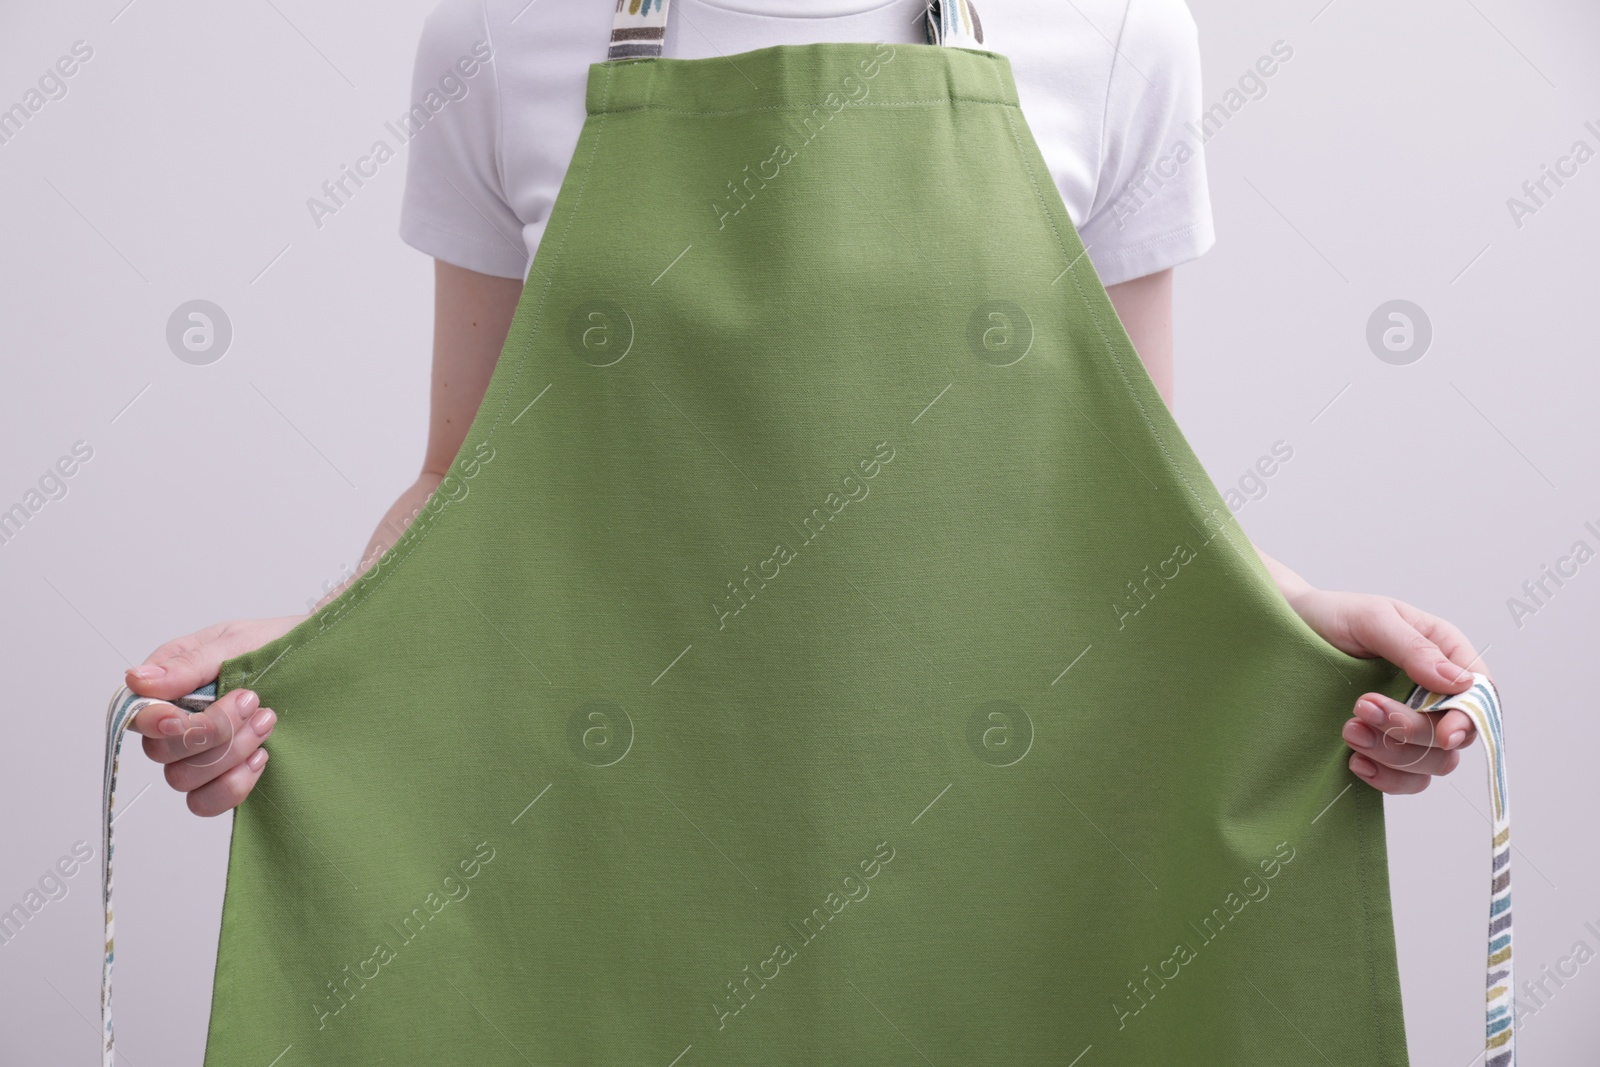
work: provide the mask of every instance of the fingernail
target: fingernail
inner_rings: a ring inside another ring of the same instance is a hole
[[[1371,778],[1377,771],[1377,767],[1372,761],[1358,754],[1351,759],[1350,766],[1352,771],[1363,778]]]
[[[266,749],[259,749],[251,755],[247,761],[248,766],[255,771],[260,771],[267,761],[268,754]]]
[[[1465,737],[1465,731],[1457,730],[1448,735],[1446,739],[1446,748],[1454,748],[1458,746]]]
[[[276,720],[275,713],[270,709],[263,709],[251,719],[251,726],[258,735],[264,737],[271,731]]]
[[[1350,743],[1358,747],[1369,748],[1376,744],[1378,738],[1375,732],[1363,724],[1355,723],[1347,726],[1345,737]]]
[[[158,727],[161,733],[168,736],[175,736],[181,733],[184,728],[181,716],[173,715],[162,719]]]
[[[163,666],[155,664],[145,664],[130,669],[129,673],[132,677],[142,680],[149,680],[163,676],[167,672]]]
[[[242,716],[248,715],[259,703],[259,698],[257,694],[252,691],[246,690],[242,690],[237,699],[239,711]]]
[[[1387,721],[1387,713],[1377,704],[1369,700],[1364,699],[1357,702],[1356,709],[1357,715],[1373,726],[1382,727]]]
[[[1447,660],[1437,664],[1436,669],[1439,673],[1449,681],[1453,683],[1458,682],[1461,678],[1463,674],[1460,668],[1451,662]]]

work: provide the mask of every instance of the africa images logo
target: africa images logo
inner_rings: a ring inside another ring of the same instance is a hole
[[[876,42],[874,59],[862,59],[853,73],[846,75],[835,90],[828,92],[814,108],[800,119],[799,127],[785,119],[785,124],[795,136],[796,148],[777,143],[767,158],[756,164],[745,164],[737,180],[730,179],[726,184],[726,195],[710,203],[720,231],[755,200],[758,194],[779,177],[784,169],[797,159],[800,152],[816,138],[834,117],[853,104],[860,104],[870,93],[869,81],[879,74],[883,66],[893,61],[896,49],[882,42]]]
[[[840,480],[839,489],[828,493],[821,506],[815,507],[801,520],[804,536],[792,546],[787,540],[777,542],[769,556],[758,563],[756,571],[745,565],[737,582],[732,579],[726,583],[726,595],[719,594],[710,604],[718,623],[718,630],[726,629],[729,620],[741,614],[767,586],[798,558],[801,550],[813,543],[821,533],[840,518],[850,504],[864,501],[871,493],[870,480],[877,477],[895,457],[895,448],[887,441],[881,441],[874,448],[872,454],[860,460],[855,469]]]
[[[447,105],[466,99],[470,91],[470,83],[493,58],[492,46],[486,41],[479,41],[440,76],[436,87],[432,87],[397,120],[383,123],[386,131],[394,137],[395,144],[386,136],[373,141],[367,153],[356,159],[353,164],[343,164],[335,177],[324,182],[321,189],[322,197],[307,198],[306,205],[315,229],[323,229],[327,218],[339,213],[367,183],[378,175],[382,166],[397,157],[399,148],[407,145],[425,129],[433,117],[443,111]]]
[[[725,984],[726,994],[718,994],[711,1006],[719,1031],[726,1029],[728,1022],[748,1008],[756,995],[779,977],[783,969],[799,957],[801,950],[812,942],[844,913],[849,904],[864,901],[871,892],[869,881],[877,877],[895,857],[896,851],[888,841],[875,844],[873,854],[858,862],[859,876],[853,871],[839,878],[835,889],[830,889],[823,901],[797,922],[791,919],[787,925],[794,936],[776,941],[770,955],[758,962],[753,970],[747,963],[739,976]]]
[[[451,904],[463,902],[471,892],[470,884],[496,856],[496,850],[485,840],[477,845],[472,855],[460,861],[451,873],[443,877],[440,883],[441,891],[429,891],[421,902],[389,927],[395,933],[395,939],[376,939],[372,953],[352,966],[346,964],[339,973],[325,983],[326,996],[312,1001],[311,1006],[319,1030],[326,1028],[330,1020],[352,1004],[381,974],[383,969],[396,961],[401,950],[421,936]]]

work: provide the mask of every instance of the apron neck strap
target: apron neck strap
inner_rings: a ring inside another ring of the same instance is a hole
[[[660,58],[663,54],[670,0],[615,0],[616,7],[607,60]],[[982,28],[971,0],[930,0],[924,11],[924,35],[927,44],[980,49],[983,41]]]

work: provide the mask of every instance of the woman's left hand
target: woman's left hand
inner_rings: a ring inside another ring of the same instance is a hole
[[[1413,682],[1431,691],[1452,694],[1463,692],[1471,685],[1471,672],[1490,674],[1464,635],[1454,626],[1411,605],[1387,596],[1309,589],[1288,599],[1291,605],[1315,632],[1344,652],[1357,657],[1381,657],[1401,667]],[[1471,744],[1477,734],[1470,718],[1459,710],[1422,713],[1382,694],[1369,691],[1356,701],[1353,717],[1344,724],[1341,736],[1354,751],[1349,764],[1351,771],[1379,791],[1396,795],[1422,792],[1436,775],[1450,774],[1460,762],[1460,751]]]

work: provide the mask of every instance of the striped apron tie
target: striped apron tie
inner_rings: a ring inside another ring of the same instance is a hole
[[[1492,854],[1487,959],[1486,1056],[1485,1067],[1514,1067],[1514,992],[1512,939],[1510,809],[1502,719],[1496,687],[1485,675],[1474,673],[1472,687],[1460,694],[1447,696],[1416,687],[1405,703],[1420,711],[1462,710],[1472,720],[1485,745],[1492,814]]]

